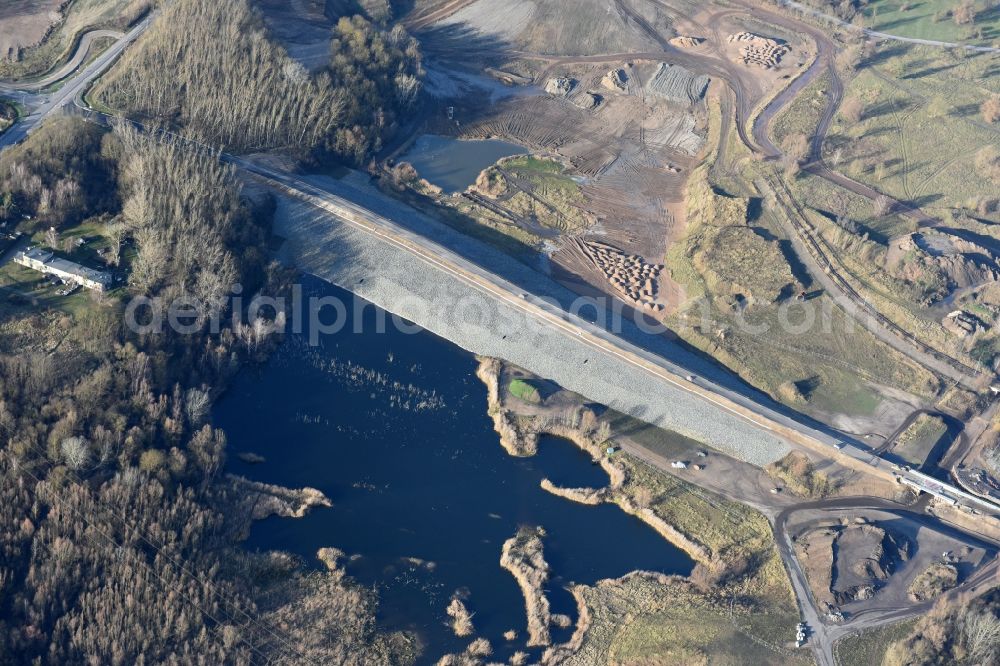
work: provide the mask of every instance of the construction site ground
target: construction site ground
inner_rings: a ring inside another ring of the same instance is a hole
[[[579,181],[581,215],[593,224],[555,235],[541,232],[531,221],[491,200],[476,206],[459,197],[463,212],[479,222],[536,243],[549,259],[545,264],[553,277],[584,295],[622,296],[585,247],[588,240],[604,243],[650,264],[661,263],[669,245],[684,232],[684,194],[689,172],[704,158],[709,100],[719,100],[728,82],[740,91],[738,106],[744,116],[787,84],[813,57],[815,46],[794,32],[747,17],[739,12],[696,3],[616,2],[612,13],[602,2],[578,2],[569,20],[552,2],[505,3],[502,13],[492,2],[417,2],[411,23],[428,54],[427,63],[440,104],[415,132],[451,135],[469,139],[496,138],[519,144],[539,155],[553,157],[570,166],[567,173]],[[665,98],[654,90],[662,62],[709,80],[707,90],[691,103]],[[683,302],[685,293],[663,270],[656,280],[654,298],[625,302],[642,310],[645,300],[655,304],[655,311],[669,314]],[[743,62],[742,50],[770,41],[781,48],[772,67]],[[461,39],[477,45],[475,54],[455,48]],[[545,89],[555,79],[568,82],[568,89]],[[607,82],[611,72],[620,72],[618,86]],[[509,85],[511,92],[496,91],[497,82]]]
[[[959,582],[966,580],[981,564],[991,560],[995,553],[993,549],[960,537],[957,533],[942,532],[903,516],[888,512],[871,509],[824,509],[799,511],[787,524],[787,530],[794,540],[804,539],[828,526],[840,527],[856,525],[863,522],[887,531],[899,542],[907,544],[909,553],[906,559],[893,558],[888,577],[883,581],[876,581],[877,590],[871,599],[853,601],[835,606],[849,619],[868,613],[895,609],[912,604],[908,591],[913,580],[935,562],[947,560],[959,570]],[[835,586],[850,584],[836,581],[838,577],[853,578],[852,565],[872,555],[863,539],[854,539],[849,542],[840,540],[836,549],[833,576]],[[830,597],[829,590],[820,589],[820,582],[829,583],[831,571],[823,567],[830,562],[815,558],[798,558],[813,588],[812,593],[817,600]]]

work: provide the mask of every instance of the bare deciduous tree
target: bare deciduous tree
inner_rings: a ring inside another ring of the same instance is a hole
[[[996,663],[997,657],[1000,657],[1000,618],[987,611],[982,611],[968,614],[965,619],[964,630],[965,637],[970,656],[979,663]]]
[[[78,471],[84,468],[88,463],[90,459],[90,452],[88,444],[83,438],[74,436],[62,440],[60,448],[64,462],[71,470]]]

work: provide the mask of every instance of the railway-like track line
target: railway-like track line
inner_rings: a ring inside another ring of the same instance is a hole
[[[878,324],[895,336],[905,341],[921,354],[929,356],[951,368],[950,378],[960,382],[970,388],[977,388],[982,372],[949,355],[926,344],[885,316],[856,290],[837,267],[816,237],[816,231],[809,222],[805,212],[782,180],[765,174],[764,179],[768,186],[775,194],[779,204],[786,210],[787,217],[796,233],[808,249],[813,259],[825,273],[851,302],[866,313]],[[910,358],[936,374],[941,374],[940,366],[930,365],[913,354],[908,354]],[[858,318],[863,323],[867,323],[862,319]]]

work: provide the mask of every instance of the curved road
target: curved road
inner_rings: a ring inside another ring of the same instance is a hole
[[[783,152],[771,142],[769,130],[771,120],[798,95],[800,91],[824,72],[828,75],[830,86],[826,94],[827,106],[810,141],[810,152],[804,170],[827,180],[838,186],[874,201],[878,196],[887,196],[868,186],[829,168],[823,160],[822,147],[844,95],[843,85],[835,66],[836,55],[839,49],[826,34],[815,28],[764,10],[757,10],[747,6],[747,11],[763,16],[766,20],[807,33],[817,44],[818,54],[810,68],[772,101],[756,118],[752,132],[755,139],[765,156],[774,159],[782,157]],[[908,203],[888,197],[892,209],[923,224],[935,222],[934,218]]]
[[[518,296],[493,276],[482,276],[474,265],[471,271],[464,260],[442,254],[441,248],[426,248],[427,240],[401,230],[392,223],[352,203],[329,194],[283,172],[278,172],[234,158],[222,156],[227,160],[268,180],[348,221],[460,276],[508,303],[528,312],[546,325],[571,332],[594,346],[628,360],[640,370],[654,373],[711,402],[721,409],[781,436],[812,440],[834,458],[848,453],[834,450],[828,437],[783,416],[775,414],[740,395],[728,395],[724,389],[683,379],[683,370],[639,350],[630,349],[619,340],[609,339],[607,333],[583,321],[576,321],[545,303],[526,296]],[[784,530],[788,517],[793,511],[809,508],[873,508],[914,513],[909,509],[884,500],[854,498],[799,505],[781,512],[774,523],[780,536],[779,547],[806,617],[817,631],[822,631],[820,657],[824,664],[833,665],[831,641],[849,628],[825,628],[814,608],[808,613],[811,598],[791,551],[791,545]],[[30,115],[0,138],[0,148],[22,139],[46,116],[76,98],[153,20],[152,14],[55,94],[47,96]],[[705,59],[671,50],[647,55],[652,59],[669,57],[704,69]],[[713,62],[709,67],[716,76],[731,81],[725,68]],[[736,116],[746,119],[745,97],[741,117],[740,88],[734,87],[737,97]],[[977,573],[966,585],[995,574],[990,567]],[[859,450],[850,454],[858,462],[868,454]],[[900,610],[900,618],[922,611],[911,609]],[[604,56],[594,56],[592,62],[614,59]],[[787,99],[780,98],[774,102],[787,103]],[[741,131],[746,122],[738,122]],[[930,520],[920,513],[920,520]],[[634,59],[641,55],[629,54]]]
[[[23,92],[39,92],[48,86],[65,78],[77,69],[85,60],[94,42],[102,38],[113,38],[117,40],[125,36],[121,31],[102,29],[88,32],[81,37],[73,55],[64,65],[39,79],[25,82],[11,81],[0,81],[0,87],[6,86]]]
[[[21,101],[30,110],[27,115],[19,119],[17,123],[0,135],[0,150],[23,140],[47,117],[73,103],[76,98],[83,93],[93,80],[107,70],[124,50],[144,32],[157,16],[157,12],[153,11],[114,44],[83,69],[78,75],[68,81],[56,91],[49,94],[34,92],[39,83],[27,84],[0,84],[0,95],[10,96]],[[82,43],[74,59],[79,57],[81,62],[85,56]]]

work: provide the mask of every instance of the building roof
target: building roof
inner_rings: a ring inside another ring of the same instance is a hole
[[[26,258],[45,263],[49,261],[54,256],[52,252],[39,247],[35,247],[33,248],[29,248],[22,253]]]
[[[56,258],[52,252],[39,247],[28,249],[21,253],[26,258],[41,263],[47,268],[64,274],[71,275],[108,286],[112,281],[111,275],[105,272],[86,267],[66,259]]]
[[[111,283],[111,276],[107,273],[93,269],[88,268],[74,262],[68,260],[57,258],[54,258],[44,263],[49,268],[107,285]]]

